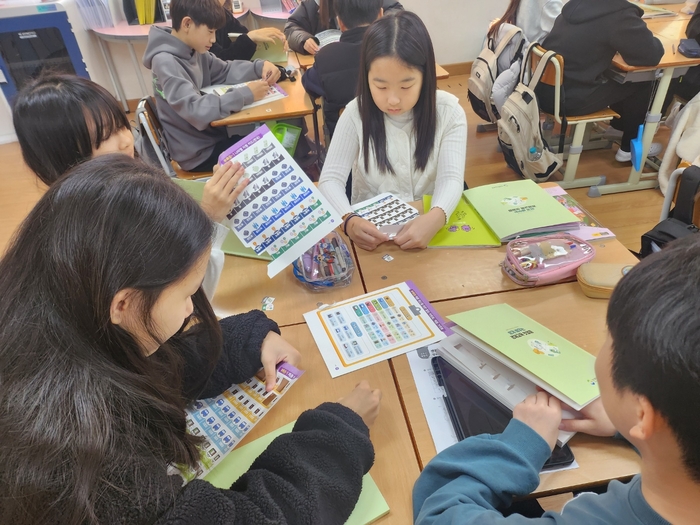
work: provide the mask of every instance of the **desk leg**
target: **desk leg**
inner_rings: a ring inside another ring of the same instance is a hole
[[[132,42],[129,40],[127,43],[131,57],[135,70],[142,92],[142,96],[147,96],[150,94],[147,89],[146,85],[144,81],[139,62],[134,49]]]
[[[105,61],[112,84],[125,112],[129,114],[129,109],[126,97],[116,72],[109,49],[105,47],[106,45],[104,41],[98,36],[97,39],[100,50]]]
[[[647,116],[647,121],[645,125],[642,140],[642,164],[639,171],[632,168],[627,182],[623,183],[607,185],[598,187],[600,194],[605,194],[644,189],[655,188],[658,184],[658,172],[648,173],[641,173],[644,167],[651,143],[658,127],[661,115],[662,105],[665,99],[674,71],[674,67],[668,67],[663,70],[650,111]]]

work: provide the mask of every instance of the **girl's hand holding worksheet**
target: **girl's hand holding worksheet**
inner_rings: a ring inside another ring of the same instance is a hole
[[[206,183],[204,187],[201,203],[201,207],[210,219],[215,222],[221,222],[231,210],[235,202],[238,197],[248,184],[249,179],[244,178],[245,171],[240,163],[228,161],[222,165],[218,165],[213,168],[213,175]]]
[[[261,361],[265,374],[266,390],[269,392],[275,388],[277,374],[276,369],[277,365],[285,361],[298,369],[301,363],[301,355],[299,351],[275,332],[270,331],[264,339],[261,348]]]
[[[389,240],[388,236],[384,233],[380,232],[375,224],[359,216],[354,216],[347,222],[347,234],[354,243],[361,248],[368,251],[373,251],[380,244]]]
[[[398,245],[402,249],[425,249],[435,235],[445,224],[445,213],[439,208],[432,208],[429,212],[416,218],[405,224],[401,230],[394,239],[394,243]]]

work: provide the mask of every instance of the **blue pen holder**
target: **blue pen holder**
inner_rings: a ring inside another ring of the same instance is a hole
[[[642,164],[643,136],[644,126],[643,124],[639,126],[638,132],[638,136],[630,141],[631,145],[631,161],[635,170],[640,172]]]
[[[350,284],[355,267],[350,251],[342,238],[334,232],[326,236],[312,248],[303,254],[300,258],[293,262],[293,272],[296,278],[308,288],[315,292],[320,292],[334,288],[346,286]]]

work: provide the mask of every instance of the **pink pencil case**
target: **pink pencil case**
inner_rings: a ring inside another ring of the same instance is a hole
[[[591,260],[595,254],[593,246],[582,240],[570,234],[563,233],[536,237],[515,239],[509,242],[506,248],[506,258],[501,264],[505,273],[516,283],[525,286],[533,286],[549,284],[574,277],[579,266]]]

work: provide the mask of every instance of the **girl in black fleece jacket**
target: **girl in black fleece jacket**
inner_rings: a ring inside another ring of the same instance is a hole
[[[631,66],[656,66],[664,53],[663,45],[651,32],[641,18],[643,10],[626,0],[572,0],[565,4],[550,33],[542,43],[544,48],[555,51],[564,57],[565,115],[574,116],[596,112],[609,106],[620,114],[622,118],[613,120],[612,126],[623,132],[620,150],[627,154],[615,156],[620,160],[629,160],[630,140],[637,136],[638,126],[644,122],[651,94],[651,82],[617,83],[605,75],[616,52]],[[540,85],[537,90],[540,106],[551,113],[553,98],[547,87]]]
[[[138,524],[344,523],[359,497],[362,477],[374,462],[367,424],[375,418],[380,394],[362,385],[339,403],[326,403],[299,416],[293,432],[277,438],[229,490],[222,490],[198,479],[182,487],[182,477],[166,475],[168,464],[197,465],[201,438],[186,433],[185,405],[197,398],[214,396],[252,375],[264,364],[267,372],[280,360],[298,361],[298,353],[277,335],[278,327],[258,311],[223,319],[219,325],[200,287],[206,264],[213,225],[198,205],[163,173],[125,155],[112,154],[85,162],[52,185],[25,221],[0,264],[0,486],[0,523],[16,524]]]

